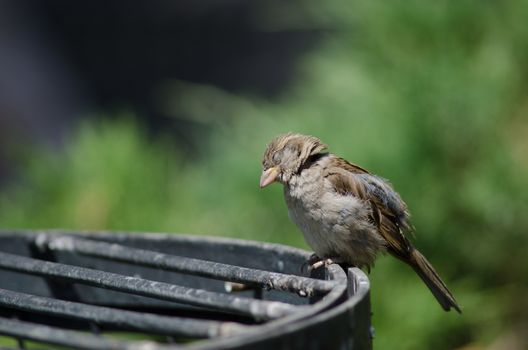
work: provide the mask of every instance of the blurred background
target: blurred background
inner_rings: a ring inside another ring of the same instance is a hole
[[[431,3],[415,0],[383,2],[366,1],[192,0],[117,1],[5,0],[0,2],[0,228],[51,228],[179,232],[236,237],[307,247],[296,227],[289,222],[280,186],[258,189],[261,156],[268,141],[279,133],[293,131],[315,135],[331,146],[330,150],[392,181],[410,207],[416,229],[415,244],[428,256],[463,306],[463,315],[444,313],[414,272],[391,257],[381,257],[371,273],[373,322],[376,349],[528,349],[528,33],[528,1],[451,1]]]

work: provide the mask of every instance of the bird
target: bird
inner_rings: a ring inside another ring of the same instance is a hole
[[[262,162],[263,171],[260,180],[260,189],[274,183],[281,183],[290,218],[302,232],[307,243],[314,251],[314,255],[309,259],[313,267],[334,263],[362,268],[371,269],[378,254],[388,253],[411,267],[419,276],[445,311],[455,310],[459,313],[463,312],[455,298],[428,260],[413,246],[407,236],[415,230],[410,221],[410,214],[406,204],[388,181],[351,162],[326,151],[328,147],[317,137],[290,132],[276,137],[267,145]]]

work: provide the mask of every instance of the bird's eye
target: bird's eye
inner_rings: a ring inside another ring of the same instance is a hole
[[[280,162],[280,158],[281,158],[280,154],[278,152],[274,154],[273,153],[272,159],[275,164],[279,163]]]

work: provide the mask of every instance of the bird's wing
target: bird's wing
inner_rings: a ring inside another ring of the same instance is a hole
[[[324,176],[329,182],[336,193],[347,196],[348,194],[369,202],[372,209],[371,220],[378,227],[378,231],[387,243],[387,247],[390,252],[400,258],[405,259],[408,255],[412,247],[404,233],[411,230],[411,226],[409,222],[409,214],[406,205],[400,197],[392,188],[388,182],[376,176],[371,174],[366,170],[343,159],[338,157],[333,157],[326,166],[324,172]]]

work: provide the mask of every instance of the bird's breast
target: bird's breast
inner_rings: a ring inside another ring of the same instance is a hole
[[[297,179],[291,186],[285,186],[284,191],[285,198],[291,220],[300,228],[306,241],[319,257],[339,258],[351,264],[359,266],[364,265],[370,265],[374,258],[377,251],[383,248],[380,236],[377,234],[377,230],[368,219],[370,208],[361,200],[351,195],[345,196],[329,190],[325,185],[324,180],[315,176],[305,176]]]
[[[337,243],[334,238],[336,238],[335,232],[339,225],[338,214],[336,210],[341,212],[343,208],[337,209],[328,207],[327,193],[323,192],[322,179],[313,174],[308,173],[296,179],[294,183],[289,186],[285,186],[284,192],[290,218],[299,228],[302,232],[306,241],[319,257],[334,255],[335,247]]]

